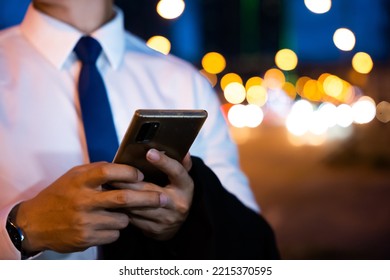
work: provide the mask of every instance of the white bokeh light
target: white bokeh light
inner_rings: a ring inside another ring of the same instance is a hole
[[[342,127],[349,127],[353,122],[353,114],[351,106],[350,106],[346,104],[342,104],[338,106],[337,105],[336,112],[337,120],[337,124]]]
[[[375,118],[376,114],[376,106],[375,101],[371,98],[367,96],[363,96],[355,103],[352,106],[353,119],[355,123],[362,124],[368,123],[372,121]]]
[[[330,0],[305,0],[304,2],[306,6],[310,11],[314,13],[321,14],[328,12],[331,8],[332,4],[332,1]]]
[[[327,124],[328,128],[330,128],[336,125],[337,124],[336,111],[336,107],[334,104],[325,102],[326,103],[321,104],[319,108],[318,107],[318,111],[322,116],[325,120]]]
[[[174,19],[180,16],[183,12],[185,8],[185,4],[183,0],[160,0],[157,5],[157,11],[160,16],[166,19]]]
[[[251,104],[245,106],[246,116],[246,126],[252,128],[259,126],[262,122],[264,117],[264,114],[262,110],[259,106]]]
[[[229,103],[236,104],[240,103],[244,101],[246,97],[246,91],[244,86],[240,83],[236,82],[232,82],[225,87],[224,92],[224,96],[225,98]]]
[[[297,136],[301,136],[305,134],[309,130],[311,126],[311,121],[313,113],[313,107],[311,103],[305,100],[301,100],[294,103],[290,112],[286,119],[286,127],[289,132]]]
[[[238,104],[231,107],[228,112],[228,119],[231,125],[238,128],[244,127],[246,126],[245,109],[245,105],[241,104]]]
[[[326,118],[326,116],[319,111],[317,110],[318,111],[314,111],[311,118],[311,124],[309,128],[309,131],[315,135],[325,135],[328,129],[328,124]]]
[[[337,48],[344,51],[350,51],[355,47],[356,39],[354,33],[350,30],[346,28],[340,28],[335,31],[335,32],[333,36],[333,41]]]

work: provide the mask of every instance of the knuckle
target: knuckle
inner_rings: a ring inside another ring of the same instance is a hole
[[[127,192],[123,191],[118,191],[115,196],[115,203],[120,206],[124,206],[128,204],[130,202],[130,198]]]
[[[92,235],[89,231],[85,230],[80,230],[74,237],[74,243],[76,247],[81,248],[86,248],[90,246],[90,241],[93,236]]]
[[[178,212],[180,216],[183,217],[187,216],[188,213],[190,208],[190,204],[186,202],[182,201],[178,203],[177,202],[176,208],[177,214]]]
[[[101,178],[105,178],[110,174],[110,170],[109,165],[102,162],[96,164],[97,166],[97,171],[99,175]]]
[[[82,199],[78,197],[73,200],[73,208],[76,213],[80,213],[85,212],[85,211],[90,209],[90,207],[88,201],[86,199]]]
[[[149,202],[151,207],[156,207],[160,206],[160,193],[155,192],[151,192],[149,196],[148,196],[150,200]]]

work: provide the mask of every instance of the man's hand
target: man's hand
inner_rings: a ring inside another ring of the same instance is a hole
[[[82,251],[92,246],[110,243],[116,240],[119,236],[119,230],[125,228],[129,222],[129,217],[125,214],[108,210],[106,209],[129,208],[156,209],[160,207],[160,192],[154,191],[142,191],[123,189],[103,191],[101,185],[108,183],[114,186],[140,182],[144,176],[136,169],[130,166],[100,162],[80,166],[73,168],[33,198],[22,203],[19,208],[16,222],[24,233],[26,238],[23,243],[24,249],[28,252],[42,251],[48,249],[63,253],[69,252]],[[164,205],[172,203],[163,198]]]
[[[194,189],[194,184],[192,179],[188,173],[192,164],[191,159],[188,153],[182,163],[180,163],[170,158],[163,153],[151,148],[148,152],[146,157],[151,163],[168,175],[170,183],[163,187],[147,182],[141,182],[134,184],[130,184],[126,187],[130,188],[136,191],[144,191],[161,192],[161,207],[157,208],[141,209],[128,209],[128,213],[130,218],[130,222],[142,230],[146,235],[159,240],[167,240],[173,237],[177,232],[187,217],[191,206]]]

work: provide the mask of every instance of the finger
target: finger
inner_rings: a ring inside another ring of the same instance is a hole
[[[93,245],[100,245],[109,244],[116,241],[119,237],[120,235],[120,231],[118,230],[97,230],[96,232],[95,230],[95,235],[92,241]]]
[[[157,208],[161,206],[160,197],[161,196],[159,192],[147,191],[121,190],[112,190],[98,193],[96,199],[94,206],[98,208],[112,209],[121,208],[146,207]]]
[[[119,189],[127,189],[137,191],[148,191],[163,192],[163,188],[155,184],[148,182],[141,181],[143,182],[133,183],[128,183],[118,182],[111,184],[114,188]]]
[[[171,182],[177,185],[186,185],[190,184],[190,178],[187,172],[183,166],[177,161],[170,158],[163,153],[158,151],[154,149],[150,149],[146,155],[147,160],[149,161],[158,168],[166,174],[167,174]]]
[[[116,182],[109,184],[113,187],[117,189],[127,189],[141,191],[141,190],[152,191],[157,191],[161,189],[161,188],[156,185],[146,182],[131,183],[121,182]]]
[[[187,153],[182,162],[182,164],[187,171],[188,173],[192,167],[192,162],[190,153]]]
[[[145,235],[153,238],[159,240],[166,240],[172,238],[177,231],[179,230],[181,223],[168,221],[168,222],[147,220],[136,216],[131,216],[130,219],[131,224],[135,226],[141,230]]]
[[[163,221],[167,218],[172,217],[172,212],[166,209],[160,209],[162,208],[154,209],[150,208],[148,209],[138,209],[132,210],[128,212],[128,217],[129,217],[131,218],[129,219],[134,221],[134,219],[141,220],[145,220],[155,222]]]
[[[106,210],[101,210],[103,211],[98,211],[93,214],[92,217],[93,221],[95,221],[95,229],[100,230],[118,230],[123,229],[128,226],[129,222],[129,216],[123,213],[104,211]]]
[[[94,187],[98,185],[102,185],[107,183],[118,182],[116,181],[132,183],[142,181],[144,177],[142,173],[137,169],[133,167],[128,165],[118,164],[103,162],[97,162],[89,165],[88,175],[89,177],[88,183]]]

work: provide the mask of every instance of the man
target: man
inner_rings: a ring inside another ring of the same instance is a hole
[[[191,227],[190,217],[196,216],[197,223],[202,222],[204,216],[189,213],[199,206],[194,199],[194,177],[189,174],[193,163],[189,155],[180,163],[155,150],[147,152],[147,159],[168,175],[171,182],[166,186],[159,186],[143,182],[143,173],[134,167],[103,162],[90,163],[81,114],[77,84],[81,66],[74,49],[80,38],[88,34],[99,42],[103,50],[97,62],[106,87],[118,139],[122,139],[134,111],[140,108],[194,108],[208,110],[209,117],[190,152],[204,161],[220,179],[225,189],[231,193],[254,211],[259,211],[246,179],[239,169],[236,149],[229,138],[227,128],[220,112],[217,98],[207,83],[190,65],[171,56],[166,57],[147,48],[141,40],[123,30],[123,12],[113,7],[113,0],[33,0],[21,25],[0,33],[0,135],[1,139],[0,182],[1,193],[0,204],[0,259],[40,258],[45,259],[94,259],[98,257],[98,246],[114,242],[120,237],[125,240],[133,237],[135,228],[138,238],[148,238],[138,244],[160,240],[159,246],[175,240],[180,236],[186,237],[185,229]],[[108,183],[118,188],[105,192],[101,186]],[[109,247],[106,256],[113,258],[113,249]],[[166,257],[159,254],[145,257]],[[125,229],[133,231],[126,235]]]

